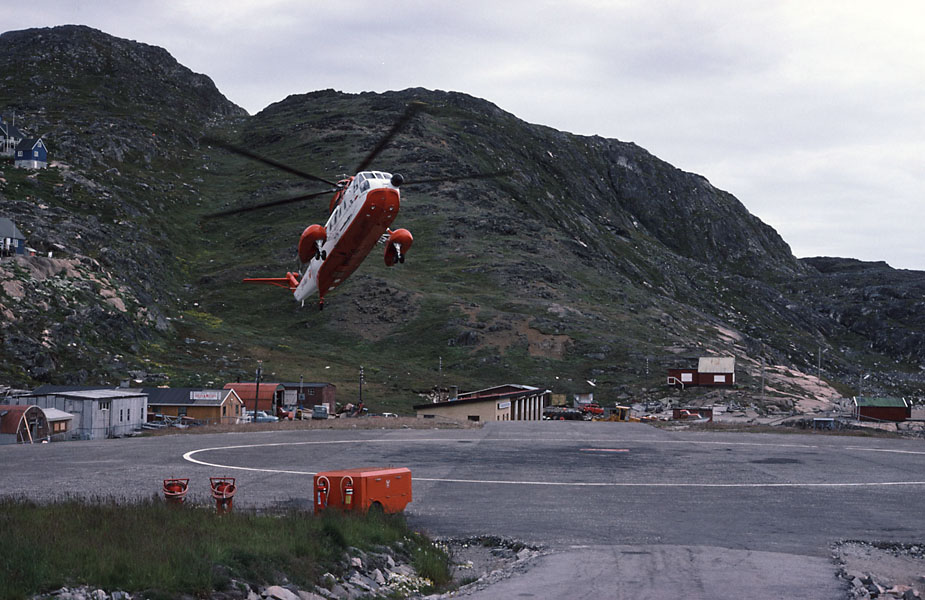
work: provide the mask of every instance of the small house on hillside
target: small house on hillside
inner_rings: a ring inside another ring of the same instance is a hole
[[[15,149],[24,137],[21,131],[13,124],[8,122],[0,115],[0,156],[13,157]]]
[[[243,421],[244,411],[244,404],[233,389],[167,388],[142,388],[148,397],[148,415],[149,419],[157,415],[191,419],[210,424],[235,424]]]
[[[0,256],[21,255],[25,254],[25,239],[23,235],[9,218],[0,217]]]
[[[730,387],[735,385],[735,357],[699,357],[697,369],[689,368],[668,369],[667,384],[683,388],[691,386],[726,386]]]
[[[39,169],[43,169],[47,167],[47,150],[43,141],[41,138],[23,138],[15,149],[14,162],[14,166],[18,168]]]
[[[853,397],[854,415],[857,420],[901,422],[911,418],[911,404],[905,398],[885,397]]]

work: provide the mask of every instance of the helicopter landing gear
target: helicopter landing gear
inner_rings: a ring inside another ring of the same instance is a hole
[[[318,305],[319,312],[320,311],[324,309],[324,300],[322,299],[320,299]]]
[[[315,260],[325,260],[327,256],[326,251],[322,249],[322,240],[318,239],[320,240],[315,240]]]

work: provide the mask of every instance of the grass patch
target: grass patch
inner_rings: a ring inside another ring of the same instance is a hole
[[[311,589],[325,572],[340,573],[345,568],[342,561],[348,548],[368,550],[385,546],[400,549],[396,552],[411,559],[438,586],[449,582],[449,557],[425,538],[409,530],[402,515],[345,515],[331,511],[319,516],[301,512],[263,514],[241,511],[219,516],[211,507],[188,505],[170,506],[156,498],[146,501],[131,503],[105,501],[93,503],[75,499],[44,505],[17,499],[0,499],[0,528],[4,533],[5,550],[0,553],[0,600],[24,598],[66,586],[85,585],[158,597],[188,594],[207,597],[213,591],[227,589],[233,578],[257,585],[280,583],[284,577],[300,587]]]

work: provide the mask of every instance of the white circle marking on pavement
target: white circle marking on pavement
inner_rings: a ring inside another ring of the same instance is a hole
[[[566,482],[544,481],[433,478],[414,477],[418,481],[451,483],[585,487],[665,487],[688,488],[846,488],[896,486],[916,486],[925,485],[925,481],[851,482],[814,482],[742,483],[640,482]],[[197,453],[215,451],[264,447],[372,443],[392,443],[445,442],[449,440],[435,438],[415,439],[377,439],[282,442],[214,447],[189,451],[182,456],[185,460],[200,465],[235,470],[313,476],[318,472],[246,467],[206,462],[193,457]],[[696,441],[684,440],[619,440],[620,444],[634,443],[651,444],[694,444],[736,446],[753,446],[845,450],[920,455],[925,455],[925,451],[915,451],[860,447],[856,446],[832,447],[804,444],[771,444],[755,442]],[[478,439],[478,443],[538,441],[534,439],[509,439]],[[581,445],[597,442],[613,444],[612,440],[580,440]],[[542,441],[551,442],[575,442],[576,440],[551,438]]]

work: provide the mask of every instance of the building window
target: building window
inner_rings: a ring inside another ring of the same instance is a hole
[[[223,405],[222,408],[222,415],[223,417],[227,416],[227,406]]]
[[[129,408],[127,409],[126,410],[126,419],[131,422],[131,418],[130,414],[131,409]]]
[[[179,417],[183,417],[187,415],[187,407],[185,406],[180,406],[182,407],[178,407],[178,409],[177,413]]]
[[[432,414],[425,414],[423,415],[422,415],[424,419],[434,419],[436,415]]]
[[[469,421],[478,422],[480,419],[478,415],[470,415],[467,417]]]
[[[99,409],[102,410],[110,410],[111,402],[109,401],[99,401]]]
[[[120,409],[119,421],[122,422],[123,420],[123,411],[124,410]]]

